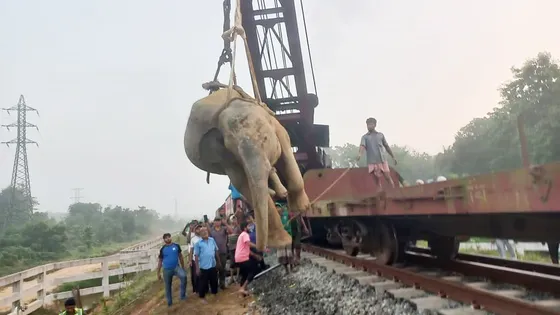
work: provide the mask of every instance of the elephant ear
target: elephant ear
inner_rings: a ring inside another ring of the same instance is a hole
[[[203,135],[198,144],[198,151],[201,159],[210,168],[205,170],[207,173],[207,183],[209,183],[209,173],[225,175],[225,170],[223,165],[225,161],[236,159],[235,158],[232,153],[228,151],[224,144],[223,136],[220,130],[216,128],[212,128]]]

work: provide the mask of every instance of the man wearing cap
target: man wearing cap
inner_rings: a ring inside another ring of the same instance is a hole
[[[81,308],[77,308],[76,305],[75,299],[71,297],[66,300],[64,304],[65,306],[65,311],[62,312],[58,315],[83,315],[84,313],[83,309]]]

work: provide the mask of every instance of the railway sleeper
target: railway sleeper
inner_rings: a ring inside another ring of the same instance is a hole
[[[308,259],[316,265],[322,266],[329,272],[341,274],[354,279],[361,285],[369,285],[373,287],[377,295],[387,294],[395,298],[407,300],[415,305],[419,311],[427,310],[430,311],[436,311],[440,314],[447,315],[477,315],[488,314],[486,310],[477,309],[479,305],[468,305],[457,302],[444,296],[435,295],[415,286],[408,286],[398,280],[387,278],[377,275],[368,273],[358,268],[354,268],[341,262],[336,261],[306,252],[302,252],[302,258]],[[396,263],[394,267],[426,276],[460,284],[478,290],[483,291],[506,298],[514,300],[518,300],[545,308],[549,311],[545,314],[552,314],[554,311],[560,313],[560,299],[545,299],[534,301],[528,301],[523,299],[527,292],[523,289],[500,289],[492,288],[492,283],[484,281],[469,281],[464,276],[455,274],[449,275],[448,271],[428,270],[415,266],[400,266]],[[357,255],[355,258],[366,260],[372,260],[376,259],[366,255]],[[338,255],[345,255],[340,251],[333,251],[332,252]]]

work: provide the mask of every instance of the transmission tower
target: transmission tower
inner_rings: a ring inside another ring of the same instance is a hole
[[[35,125],[27,122],[27,112],[32,111],[39,113],[36,109],[26,105],[25,100],[23,95],[21,95],[18,104],[9,108],[4,108],[10,115],[12,111],[17,111],[17,122],[1,126],[8,129],[13,128],[17,128],[17,138],[2,143],[8,146],[12,145],[16,145],[16,149],[10,186],[11,190],[10,207],[9,212],[4,221],[4,227],[7,223],[15,210],[25,211],[30,216],[33,212],[33,201],[31,193],[31,189],[28,164],[27,151],[27,144],[34,144],[38,146],[38,143],[27,138],[27,128],[39,128]],[[16,191],[20,189],[23,195],[23,208],[19,209],[15,209],[17,204],[16,199],[18,195]]]
[[[74,192],[74,196],[70,198],[73,199],[74,203],[75,204],[80,203],[81,199],[83,198],[80,193],[83,189],[84,188],[74,188],[73,190]]]

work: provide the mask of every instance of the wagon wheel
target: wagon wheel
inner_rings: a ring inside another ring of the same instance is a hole
[[[346,253],[347,254],[351,256],[357,256],[359,252],[359,245],[353,242],[349,241],[343,241],[343,248]]]
[[[378,221],[371,230],[370,239],[372,246],[370,253],[371,256],[375,257],[375,262],[380,264],[389,265],[398,260],[399,244],[396,232],[393,226],[390,224]]]
[[[431,253],[439,259],[444,260],[450,260],[455,259],[458,253],[460,243],[455,236],[435,236],[428,241],[428,245],[431,251]]]
[[[355,220],[348,220],[340,223],[337,229],[339,233],[343,248],[346,253],[351,256],[357,256],[361,249],[362,249],[363,243],[366,238],[368,234],[367,229],[363,224]]]

